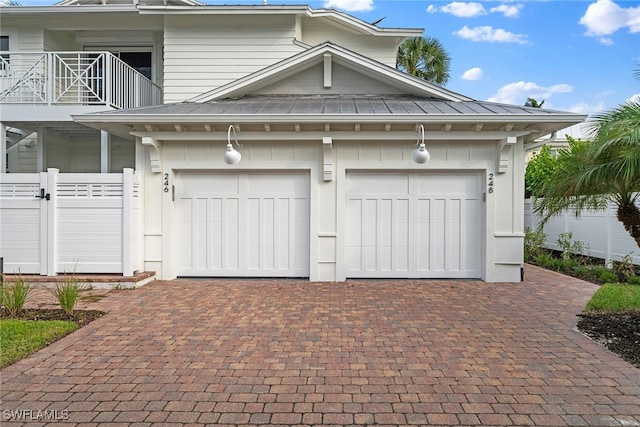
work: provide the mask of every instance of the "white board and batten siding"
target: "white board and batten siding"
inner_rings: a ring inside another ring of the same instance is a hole
[[[129,168],[121,174],[59,174],[55,168],[47,172],[36,174],[4,174],[0,181],[0,217],[2,221],[0,228],[0,255],[5,259],[5,271],[9,273],[52,275],[59,273],[120,273],[130,275],[142,268],[142,256],[140,247],[141,205],[140,178]],[[49,197],[41,198],[42,193]]]
[[[481,274],[481,262],[482,176],[477,173],[369,173],[352,171],[347,173],[346,266],[346,277],[447,278],[479,278]]]
[[[164,102],[179,102],[209,91],[299,53],[303,48],[294,44],[295,34],[295,19],[290,16],[263,16],[259,17],[209,16],[199,17],[190,14],[188,17],[170,16],[165,17],[164,48]]]
[[[177,178],[176,206],[178,226],[178,241],[179,255],[178,276],[261,277],[309,277],[309,173],[253,172],[228,174],[212,173],[180,173]]]

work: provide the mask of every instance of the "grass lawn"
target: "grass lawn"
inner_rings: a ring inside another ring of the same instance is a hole
[[[60,321],[56,320],[50,321],[11,319],[1,319],[0,324],[0,368],[4,367],[16,361],[25,357],[67,334],[74,331],[79,327],[76,323],[69,321]]]
[[[606,284],[601,286],[596,292],[588,303],[585,309],[586,312],[613,312],[636,311],[640,311],[640,286],[620,284]]]

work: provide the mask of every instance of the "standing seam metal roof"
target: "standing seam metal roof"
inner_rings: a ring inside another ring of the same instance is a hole
[[[387,95],[373,96],[269,96],[249,96],[237,99],[228,99],[199,103],[188,102],[155,106],[126,110],[111,111],[97,114],[114,115],[278,115],[338,115],[342,114],[357,115],[405,115],[409,114],[426,115],[444,115],[457,116],[474,115],[528,116],[541,118],[559,114],[568,115],[572,113],[528,107],[524,107],[480,101],[464,101],[460,102],[410,96],[391,96]]]

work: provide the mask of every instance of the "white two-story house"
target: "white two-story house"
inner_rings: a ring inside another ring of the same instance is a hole
[[[193,0],[65,0],[52,7],[3,7],[0,11],[0,150],[0,252],[6,271],[50,275],[71,272],[131,274],[136,271],[154,271],[158,278],[196,277],[305,277],[312,281],[341,281],[351,278],[478,278],[487,281],[519,281],[523,256],[523,154],[525,144],[585,119],[584,115],[478,101],[395,70],[396,49],[405,38],[422,35],[423,29],[380,28],[334,10],[315,10],[305,6],[208,6]]]

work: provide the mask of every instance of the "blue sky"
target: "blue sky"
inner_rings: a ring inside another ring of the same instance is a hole
[[[619,0],[515,1],[431,1],[327,0],[325,5],[339,8],[369,22],[386,17],[379,25],[389,27],[404,26],[425,28],[425,35],[438,38],[449,52],[452,59],[451,78],[446,87],[476,99],[523,105],[528,96],[546,102],[543,107],[588,114],[612,108],[640,94],[640,83],[633,75],[634,70],[640,69],[640,2]]]
[[[342,0],[299,1],[268,0],[268,4],[308,4],[314,8],[330,7],[341,10],[368,22],[373,22],[383,18],[380,27],[401,27],[424,28],[426,36],[438,38],[450,54],[452,59],[450,80],[446,88],[480,100],[485,100],[522,105],[529,96],[544,102],[545,108],[589,114],[611,109],[632,98],[640,96],[640,81],[633,77],[634,70],[640,70],[640,2],[636,0],[512,0],[500,1]],[[262,4],[262,0],[246,1],[224,1],[204,0],[209,4]],[[22,0],[22,5],[51,4],[55,1],[39,0]]]

